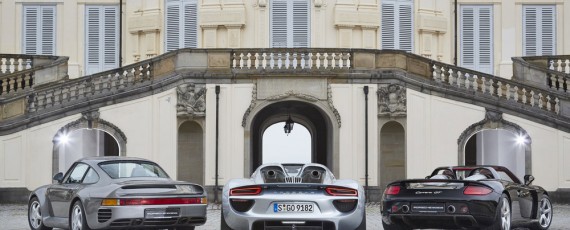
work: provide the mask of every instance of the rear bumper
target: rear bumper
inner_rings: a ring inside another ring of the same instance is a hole
[[[483,216],[461,215],[431,215],[399,214],[394,214],[387,216],[383,216],[383,222],[388,225],[395,224],[401,225],[405,225],[412,228],[428,228],[449,229],[472,228],[479,228],[491,225],[495,219]]]

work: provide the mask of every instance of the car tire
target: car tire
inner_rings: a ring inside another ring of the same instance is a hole
[[[389,225],[382,221],[383,227],[384,230],[410,230],[413,228],[409,228],[409,227],[394,223],[393,223]]]
[[[355,230],[366,230],[366,212],[365,210],[363,216],[362,220],[360,224]]]
[[[29,225],[32,230],[50,230],[53,228],[47,227],[45,226],[43,222],[41,211],[41,204],[37,198],[38,197],[34,197],[29,201],[28,206],[28,221]]]
[[[228,225],[225,220],[223,212],[223,211],[222,209],[221,214],[220,229],[223,230],[232,230]]]
[[[531,229],[536,230],[545,230],[549,228],[552,222],[553,216],[553,207],[550,199],[547,195],[543,195],[538,207],[538,222],[534,222],[532,226],[531,225]]]
[[[511,222],[512,212],[510,201],[506,194],[502,194],[501,198],[499,200],[499,204],[497,207],[495,219],[493,224],[492,225],[482,229],[487,230],[510,230],[511,226]]]
[[[75,202],[74,203],[71,210],[69,220],[69,224],[70,230],[90,230],[90,229],[86,221],[84,208],[82,204],[79,200]]]

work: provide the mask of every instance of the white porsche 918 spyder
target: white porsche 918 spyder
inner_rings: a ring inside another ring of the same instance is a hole
[[[234,229],[328,229],[354,229],[358,230],[366,228],[365,200],[363,187],[353,180],[337,180],[329,169],[323,165],[311,163],[312,164],[264,164],[257,168],[249,179],[232,179],[223,188],[221,223],[221,230]]]

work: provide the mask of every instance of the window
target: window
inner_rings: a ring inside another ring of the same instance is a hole
[[[99,177],[97,173],[91,168],[90,167],[82,182],[84,184],[90,184],[97,183],[99,181]]]
[[[460,65],[465,68],[472,69],[489,74],[493,74],[493,49],[492,42],[493,16],[492,6],[488,5],[461,5],[460,10]]]
[[[270,47],[277,48],[309,47],[310,43],[309,29],[310,21],[310,2],[307,0],[272,0],[270,3]]]
[[[55,27],[56,7],[47,5],[35,6],[23,5],[23,45],[22,49],[24,54],[43,55],[55,55]]]
[[[85,23],[85,40],[86,48],[85,52],[86,58],[86,67],[85,74],[87,75],[119,67],[118,66],[118,18],[118,6],[86,6]]]
[[[150,162],[138,161],[111,161],[109,162],[100,163],[99,166],[113,179],[123,178],[142,177],[151,177],[168,178],[168,176],[159,166],[155,164]]]
[[[165,26],[166,30],[165,35],[165,51],[170,51],[182,48],[197,48],[197,0],[166,0],[166,13]]]
[[[413,52],[413,0],[382,0],[381,9],[381,21],[382,19],[381,27],[381,45],[382,49],[397,49],[404,50],[409,52]]]
[[[526,56],[549,55],[555,55],[555,46],[556,42],[555,35],[555,6],[551,5],[525,5],[523,8],[523,55]]]
[[[89,168],[89,166],[85,164],[79,163],[78,165],[77,163],[69,175],[67,179],[63,180],[66,182],[64,183],[70,184],[81,183],[82,180],[86,172]]]

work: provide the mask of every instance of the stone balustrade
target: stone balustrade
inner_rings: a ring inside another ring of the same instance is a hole
[[[78,102],[90,97],[96,98],[98,96],[109,94],[129,88],[133,88],[152,80],[153,75],[152,71],[153,59],[136,63],[125,67],[99,73],[75,79],[69,80],[61,84],[59,84],[39,90],[29,96],[28,101],[28,112],[40,112],[43,110],[69,103]]]
[[[505,100],[510,103],[520,104],[522,106],[536,107],[547,112],[560,114],[560,100],[556,94],[550,91],[519,83],[518,82],[495,76],[434,61],[432,66],[433,68],[433,73],[432,77],[434,81],[452,86],[470,92],[476,92],[501,100]]]
[[[33,56],[29,55],[24,55],[4,54],[0,54],[0,76],[3,75],[25,70],[31,68],[33,64]]]
[[[33,88],[34,85],[40,85],[60,80],[67,77],[67,57],[31,55],[0,54],[0,98],[6,98],[18,96]]]
[[[521,57],[513,58],[514,66],[513,65],[514,74],[513,79],[542,88],[562,92],[569,93],[570,75],[570,55],[559,55],[557,56],[545,56]]]
[[[515,73],[522,73],[510,80],[463,68],[450,65],[409,53],[393,50],[337,49],[181,49],[123,67],[75,79],[66,79],[67,58],[61,58],[47,65],[37,66],[35,60],[31,68],[1,76],[0,108],[3,112],[0,116],[0,133],[10,133],[26,125],[30,120],[25,117],[41,117],[43,123],[66,113],[72,113],[134,99],[174,87],[181,82],[193,82],[201,84],[223,84],[229,80],[249,82],[253,79],[267,75],[293,75],[329,78],[338,83],[347,82],[361,82],[365,84],[382,84],[386,81],[402,81],[409,87],[420,90],[424,89],[462,101],[471,101],[483,106],[500,107],[515,114],[520,113],[539,121],[547,117],[556,120],[550,124],[570,130],[570,97],[566,94],[567,77],[564,73],[549,69],[544,60],[534,60],[533,64],[521,58],[516,60]],[[540,62],[543,66],[536,66]]]
[[[291,49],[241,49],[233,50],[230,63],[231,67],[235,69],[242,69],[275,70],[282,69],[280,70],[318,69],[347,69],[351,68],[352,56],[352,51],[348,49],[315,49],[307,48],[305,49],[293,48]]]

